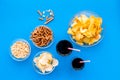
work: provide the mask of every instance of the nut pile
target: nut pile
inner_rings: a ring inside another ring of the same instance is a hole
[[[12,55],[16,58],[26,58],[30,53],[30,48],[28,44],[26,42],[22,41],[18,41],[14,43],[11,47],[11,51]]]
[[[34,62],[36,67],[43,73],[52,71],[54,67],[58,65],[58,60],[52,57],[52,55],[48,52],[41,52],[43,53],[38,56],[34,58],[33,62]]]
[[[39,26],[41,27],[38,27],[32,32],[31,37],[32,40],[35,44],[36,45],[40,47],[43,47],[48,45],[53,39],[53,33],[52,32],[48,27],[44,26]]]

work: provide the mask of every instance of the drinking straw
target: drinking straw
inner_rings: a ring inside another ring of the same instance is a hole
[[[80,50],[78,49],[68,47],[70,48],[67,49],[76,51],[80,52]]]
[[[80,63],[84,63],[91,62],[90,60],[83,60],[85,61],[80,61]]]

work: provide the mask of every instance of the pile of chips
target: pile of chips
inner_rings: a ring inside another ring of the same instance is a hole
[[[101,39],[102,26],[101,28],[102,22],[102,18],[98,17],[96,17],[93,15],[89,16],[89,17],[83,14],[79,15],[81,16],[77,16],[72,20],[72,24],[69,26],[71,26],[68,30],[68,34],[70,34],[73,40],[75,40],[76,43],[80,45],[85,45],[83,44],[90,45],[91,45],[98,41],[99,41],[100,37]]]
[[[34,58],[34,62],[37,68],[43,73],[47,72],[51,72],[52,71],[54,67],[58,65],[58,60],[54,58],[53,58],[51,54],[47,52],[43,52],[43,53],[39,55],[39,56]]]

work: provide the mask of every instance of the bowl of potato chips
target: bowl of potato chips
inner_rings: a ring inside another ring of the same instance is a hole
[[[103,36],[102,20],[102,18],[93,12],[87,11],[83,11],[74,16],[69,25],[68,31],[67,32],[70,36],[71,40],[77,44],[83,47],[88,47],[93,46],[97,44],[102,40]]]
[[[51,53],[46,51],[40,51],[42,52],[38,52],[34,57],[33,62],[33,66],[36,72],[43,75],[49,74],[54,70],[57,65],[58,67],[58,60],[54,58],[53,57]]]

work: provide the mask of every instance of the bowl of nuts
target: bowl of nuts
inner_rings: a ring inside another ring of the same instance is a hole
[[[103,29],[102,22],[102,18],[95,13],[90,11],[83,11],[74,16],[69,25],[69,27],[67,32],[70,36],[71,40],[78,45],[84,47],[90,47],[98,44],[103,38]]]
[[[31,37],[30,37],[32,41],[35,46],[42,49],[47,48],[52,45],[53,41],[53,33],[51,29],[44,25],[39,25],[41,26],[36,27],[32,33],[31,32]]]
[[[25,40],[23,39],[18,39],[14,41],[13,40],[12,46],[11,44],[10,51],[11,51],[10,56],[16,61],[24,61],[25,60],[30,56],[31,50],[30,44]]]

